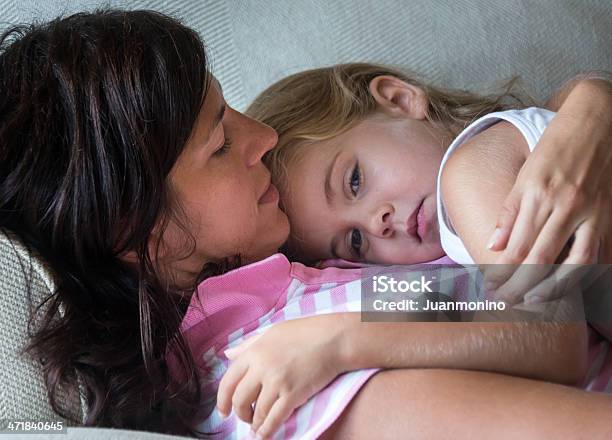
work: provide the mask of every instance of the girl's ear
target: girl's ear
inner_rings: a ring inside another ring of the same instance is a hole
[[[396,77],[388,75],[381,75],[372,79],[369,85],[370,92],[380,107],[382,111],[392,116],[402,116],[414,119],[421,120],[425,119],[427,113],[428,101],[426,94],[422,89],[406,82]]]

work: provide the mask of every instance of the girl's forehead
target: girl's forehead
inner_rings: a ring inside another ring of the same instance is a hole
[[[293,168],[296,166],[319,167],[331,161],[340,154],[342,153],[348,143],[336,137],[328,139],[313,142],[301,148],[290,162],[288,168]]]

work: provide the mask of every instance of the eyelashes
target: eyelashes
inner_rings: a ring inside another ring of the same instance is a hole
[[[363,174],[358,161],[357,160],[352,170],[348,180],[348,190],[353,197],[357,197],[362,187],[363,181]],[[361,258],[361,250],[363,243],[363,237],[361,231],[355,228],[350,231],[348,238],[348,246],[351,254],[356,258]]]
[[[350,234],[350,245],[351,253],[359,257],[361,253],[362,240],[362,236],[360,231],[357,229],[353,229]]]
[[[224,142],[219,148],[215,150],[213,154],[214,156],[218,156],[222,155],[226,153],[230,150],[231,146],[231,140],[228,138],[224,138]]]
[[[357,161],[351,173],[348,184],[349,189],[351,193],[354,197],[357,196],[361,186],[362,180],[362,174],[359,165]]]

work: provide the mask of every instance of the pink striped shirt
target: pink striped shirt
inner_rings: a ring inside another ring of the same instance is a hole
[[[233,414],[224,421],[216,410],[214,400],[220,379],[227,370],[229,362],[222,352],[228,348],[236,346],[249,337],[263,332],[275,323],[312,315],[339,312],[361,312],[361,268],[341,269],[330,267],[321,270],[290,262],[280,253],[266,259],[234,270],[224,275],[207,279],[198,286],[182,324],[181,329],[198,365],[203,384],[203,395],[210,399],[203,403],[202,418],[196,429],[212,434],[214,439],[249,439],[250,425],[240,420]],[[361,387],[378,369],[350,371],[341,375],[294,412],[275,435],[273,439],[315,439],[335,421]],[[590,339],[589,371],[583,385],[587,390],[612,390],[612,353],[607,342],[592,331]],[[448,287],[456,299],[470,297],[470,283],[459,277]],[[444,258],[431,263],[452,264],[452,260]]]

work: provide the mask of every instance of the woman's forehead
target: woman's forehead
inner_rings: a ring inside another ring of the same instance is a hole
[[[197,139],[204,143],[208,142],[212,134],[221,121],[225,110],[225,102],[223,98],[221,87],[218,81],[213,77],[209,82],[203,104],[198,115],[194,134]]]

